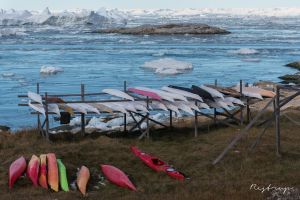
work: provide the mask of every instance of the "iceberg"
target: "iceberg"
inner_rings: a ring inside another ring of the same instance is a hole
[[[59,67],[49,66],[42,66],[40,70],[40,73],[45,75],[49,75],[56,74],[60,72],[61,72],[65,71],[63,69]]]
[[[242,55],[246,55],[257,54],[259,53],[257,50],[249,48],[241,48],[237,50],[234,50],[230,51],[230,53]]]
[[[181,61],[170,58],[163,58],[161,59],[150,61],[145,62],[142,66],[142,68],[146,68],[151,69],[155,71],[155,73],[165,75],[171,75],[183,73],[188,70],[192,70],[193,68],[192,64],[188,62]]]

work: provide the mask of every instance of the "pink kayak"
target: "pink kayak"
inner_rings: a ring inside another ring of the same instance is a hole
[[[16,160],[10,165],[9,172],[9,187],[11,190],[13,186],[17,179],[25,172],[26,168],[26,161],[24,157],[22,156]]]
[[[113,166],[109,165],[101,165],[101,167],[102,171],[108,180],[114,184],[119,185],[117,186],[125,188],[135,191],[137,190],[135,186],[133,184],[129,179],[125,173],[119,169]]]
[[[27,175],[32,182],[35,187],[39,186],[38,185],[39,169],[40,160],[39,159],[36,155],[33,155],[31,158],[31,159],[28,164],[27,169],[26,175]]]
[[[145,96],[158,100],[162,100],[162,98],[157,94],[153,92],[142,90],[134,88],[129,88],[128,91],[144,96]]]

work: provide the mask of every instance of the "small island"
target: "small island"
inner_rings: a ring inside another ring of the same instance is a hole
[[[135,27],[124,28],[120,28],[102,29],[94,31],[94,33],[116,33],[123,34],[142,35],[173,35],[171,34],[182,35],[189,34],[194,35],[215,34],[229,34],[230,32],[226,30],[216,27],[210,26],[205,24],[177,23],[179,24],[175,24],[153,25],[143,25]]]

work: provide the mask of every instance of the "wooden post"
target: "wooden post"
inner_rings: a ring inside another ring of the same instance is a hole
[[[170,114],[170,129],[174,128],[173,127],[172,112],[173,114],[172,110],[169,110]]]
[[[214,110],[214,122],[213,120],[215,126],[216,124],[216,108],[212,109]],[[214,85],[217,86],[218,85],[217,80],[216,78],[215,81]],[[208,124],[208,126],[209,126],[209,125]],[[208,127],[208,129],[209,129],[209,128]]]
[[[46,91],[45,96],[45,108],[46,120],[45,118],[46,122],[46,137],[48,141],[49,139],[49,120],[48,105],[48,94]]]
[[[37,124],[38,130],[41,136],[43,136],[43,132],[41,130],[41,126],[40,115],[38,112],[37,117]],[[40,88],[39,83],[37,83],[36,87],[36,91],[38,95],[40,92]]]
[[[82,113],[81,116],[81,135],[84,136],[85,136],[85,114]],[[85,94],[85,88],[84,84],[81,84],[81,101],[85,101],[84,92]]]
[[[148,112],[146,116],[147,116],[147,122],[146,120],[147,126],[146,134],[147,138],[148,140],[150,136],[150,135],[149,131],[150,133],[149,128],[149,117],[150,113]],[[149,98],[147,95],[147,110],[149,110]]]
[[[194,137],[197,137],[198,135],[198,113],[195,109],[195,120],[194,118],[195,124],[195,132]],[[197,107],[197,101],[196,99],[195,104]]]
[[[281,141],[280,132],[280,89],[277,85],[276,90],[275,107],[275,111],[274,109],[275,115],[275,121],[276,137],[276,152],[277,156],[281,156],[281,146],[280,141],[281,143],[280,139]]]
[[[124,115],[124,128],[123,132],[125,133],[127,130],[127,116],[125,112]],[[127,88],[127,84],[125,80],[124,82],[123,89],[126,94]]]
[[[246,108],[247,122],[248,124],[250,121],[250,110],[249,103],[249,99],[250,98],[246,97]],[[250,84],[246,83],[246,87],[248,87],[248,85]]]
[[[240,80],[240,99],[242,102],[243,96],[243,89],[242,91],[243,86],[243,82],[244,81]],[[240,125],[243,125],[243,106],[240,106],[241,111],[240,114]]]

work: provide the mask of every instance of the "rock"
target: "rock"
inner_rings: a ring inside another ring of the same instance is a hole
[[[283,80],[287,83],[291,83],[300,84],[300,73],[295,73],[297,74],[289,74],[282,76],[278,77]]]
[[[7,132],[11,129],[9,128],[11,127],[0,125],[0,132]]]
[[[296,61],[298,62],[294,62],[287,64],[286,65],[286,66],[294,68],[300,70],[300,61]]]
[[[123,34],[144,35],[167,35],[176,34],[181,35],[190,34],[194,35],[205,34],[229,34],[230,32],[226,30],[217,27],[213,27],[205,24],[201,24],[181,23],[177,23],[179,24],[175,24],[153,25],[144,25],[136,27],[124,28],[120,28],[104,29],[93,31],[96,33],[116,33]]]

